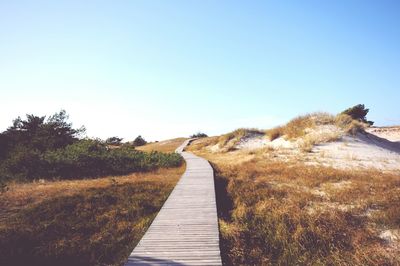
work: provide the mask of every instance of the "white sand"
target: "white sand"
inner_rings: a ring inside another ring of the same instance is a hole
[[[253,133],[247,135],[241,139],[235,147],[236,149],[243,150],[241,149],[250,150],[259,149],[264,147],[267,145],[268,141],[265,136],[265,135],[261,134]]]
[[[315,145],[310,153],[302,153],[299,148],[304,139],[300,139],[293,141],[289,141],[281,137],[273,141],[269,141],[266,136],[259,134],[250,134],[241,139],[235,147],[240,150],[254,150],[264,148],[272,148],[280,158],[281,152],[285,156],[297,156],[301,154],[302,160],[306,161],[308,164],[330,166],[337,168],[341,168],[374,169],[386,171],[400,171],[400,127],[382,128],[369,128],[366,133],[360,133],[355,136],[351,136],[345,133],[340,129],[332,125],[324,125],[308,131],[305,138],[317,139],[319,144]],[[338,137],[338,140],[329,142],[330,140]]]
[[[354,137],[348,135],[344,136],[338,141],[316,145],[313,149],[313,154],[321,164],[328,165],[339,168],[374,168],[380,170],[386,170],[391,171],[400,170],[400,143],[391,142],[385,139],[382,139],[368,133],[366,134],[358,134]]]
[[[375,135],[381,138],[383,138],[393,142],[400,142],[400,126],[394,126],[392,127],[372,127],[368,129],[367,128],[367,132]]]

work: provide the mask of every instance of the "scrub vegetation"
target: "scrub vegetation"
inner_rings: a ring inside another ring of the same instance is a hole
[[[27,115],[26,119],[17,118],[9,128],[0,134],[0,265],[122,265],[144,233],[184,171],[183,160],[178,153],[154,151],[148,152],[136,150],[135,146],[145,144],[144,138],[139,137],[133,143],[121,143],[121,138],[113,137],[104,142],[97,139],[83,138],[84,128],[74,129],[64,110],[50,117]]]
[[[169,169],[162,169],[146,173],[138,173],[122,176],[112,176],[94,179],[53,181],[9,184],[9,191],[0,194],[0,265],[49,265],[122,265],[145,232],[183,172],[184,167]]]
[[[11,181],[30,181],[40,179],[70,179],[99,177],[109,175],[119,175],[152,170],[162,167],[178,167],[183,163],[180,154],[153,152],[148,153],[136,150],[134,146],[128,145],[123,145],[117,148],[110,148],[106,142],[94,139],[83,139],[79,137],[85,130],[72,128],[72,124],[67,121],[68,117],[64,110],[48,118],[28,115],[25,121],[20,118],[15,119],[12,126],[0,135],[0,180],[4,183]]]
[[[215,166],[217,173],[216,184],[225,184],[225,189],[218,189],[219,214],[224,260],[228,265],[387,265],[396,265],[400,263],[397,249],[378,237],[383,230],[400,228],[400,176],[371,171],[344,171],[331,168],[315,167],[283,163],[252,160],[235,166],[220,164]]]
[[[272,141],[280,137],[283,137],[287,140],[294,140],[306,136],[309,130],[314,128],[318,126],[329,125],[333,125],[344,130],[346,132],[355,135],[359,132],[361,132],[369,125],[361,121],[354,119],[349,115],[344,113],[341,113],[335,116],[327,113],[323,113],[313,113],[296,117],[284,125],[273,128],[266,131],[268,138]]]
[[[298,150],[311,151],[313,144],[334,141],[341,138],[341,134],[356,135],[372,123],[366,123],[365,112],[361,112],[365,117],[352,117],[348,112],[359,110],[362,106],[334,116],[324,113],[314,113],[295,118],[285,125],[265,132],[268,137],[267,144],[280,137],[280,142],[303,143],[303,146],[288,148],[276,146],[261,146],[255,149],[247,149],[233,148],[228,151],[223,148],[230,147],[231,139],[237,143],[250,135],[249,131],[241,129],[225,135],[193,141],[187,150],[207,159],[212,163],[215,170],[215,179],[223,262],[227,265],[399,265],[400,239],[400,176],[397,171],[381,171],[370,168],[334,168],[325,164],[318,164],[316,157],[311,162],[306,155]],[[221,148],[215,149],[220,142]],[[262,138],[261,134],[253,138]]]

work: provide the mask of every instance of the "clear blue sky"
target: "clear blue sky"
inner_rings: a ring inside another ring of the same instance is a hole
[[[0,130],[5,130],[16,116],[31,113],[44,116],[65,108],[75,126],[86,125],[89,135],[103,138],[116,135],[130,140],[139,134],[152,141],[187,135],[200,130],[210,134],[220,134],[239,127],[267,128],[284,122],[297,115],[315,111],[325,111],[335,113],[355,104],[365,103],[371,110],[368,118],[380,125],[400,124],[400,1],[186,1],[10,1],[2,0],[0,4]]]

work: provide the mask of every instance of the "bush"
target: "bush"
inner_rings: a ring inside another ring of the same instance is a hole
[[[79,141],[64,148],[43,153],[33,150],[22,149],[13,153],[11,157],[2,163],[0,167],[0,173],[3,179],[32,180],[40,178],[50,179],[57,178],[65,179],[95,177],[110,175],[117,175],[140,171],[147,171],[161,167],[176,167],[181,165],[183,160],[179,154],[154,152],[148,153],[136,150],[130,147],[122,147],[118,149],[108,149],[106,145],[98,141],[88,139]]]
[[[8,153],[11,152],[19,146],[44,152],[44,151],[62,148],[73,143],[78,140],[78,137],[85,132],[85,128],[76,129],[72,128],[72,124],[68,122],[68,116],[64,110],[51,116],[46,121],[46,116],[41,117],[33,115],[27,115],[25,121],[19,117],[13,121],[13,125],[6,130],[5,132],[1,133],[0,144],[2,149],[3,157],[7,157]]]
[[[42,153],[37,150],[33,150],[25,147],[20,146],[12,152],[9,157],[0,164],[0,176],[4,181],[13,179],[18,180],[32,180],[40,177],[44,174],[45,170],[45,163],[41,157]]]
[[[198,133],[191,135],[190,138],[201,138],[208,137],[208,135],[204,133],[198,132]]]
[[[143,137],[139,135],[133,142],[133,146],[142,146],[148,143],[147,142],[147,141],[142,138]]]
[[[104,143],[98,140],[79,140],[78,136],[84,132],[84,128],[73,129],[71,123],[67,122],[68,116],[63,110],[47,118],[31,115],[27,115],[26,121],[19,118],[15,119],[12,126],[0,135],[0,182],[4,183],[10,180],[30,181],[41,178],[49,179],[58,178],[66,179],[103,176],[113,174],[126,174],[139,171],[146,171],[161,167],[175,167],[181,165],[182,159],[179,154],[149,153],[137,151],[130,145],[123,145],[117,149],[109,149],[107,144],[119,144],[122,139],[117,137],[110,138]],[[135,147],[148,143],[139,135],[134,142]]]
[[[359,104],[357,105],[356,105],[343,111],[341,114],[345,114],[350,116],[352,119],[365,123],[369,125],[373,125],[375,123],[372,121],[368,121],[366,117],[367,113],[368,115],[369,109],[364,107],[366,106],[363,104]]]
[[[111,138],[107,138],[105,142],[106,144],[111,145],[120,145],[122,140],[123,140],[123,138],[115,137],[109,137]]]

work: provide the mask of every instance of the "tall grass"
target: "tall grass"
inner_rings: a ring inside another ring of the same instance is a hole
[[[229,133],[222,135],[218,138],[218,142],[219,148],[226,152],[234,150],[237,143],[243,138],[249,135],[254,134],[262,135],[266,134],[262,131],[257,129],[251,129],[239,128]]]
[[[133,248],[143,235],[182,173],[184,168],[175,168],[146,173],[139,173],[126,176],[102,178],[98,179],[17,184],[10,186],[10,190],[0,195],[0,265],[12,266],[17,265],[69,265],[122,265]]]
[[[364,128],[368,127],[368,124],[355,120],[350,116],[345,114],[340,114],[336,116],[335,120],[335,124],[346,132],[351,134],[352,135],[356,135],[357,133],[364,132]]]
[[[294,139],[305,136],[307,132],[305,131],[308,129],[313,128],[318,125],[322,125],[333,124],[335,120],[333,116],[327,113],[317,112],[296,117],[283,126],[279,126],[266,131],[267,135],[271,141],[280,137],[284,135],[286,139]]]
[[[267,162],[259,160],[253,160],[237,165],[215,164],[217,184],[226,184],[225,188],[226,194],[222,193],[223,200],[232,204],[219,204],[220,225],[224,262],[228,265],[395,265],[400,262],[395,251],[388,252],[383,241],[377,237],[379,228],[399,228],[398,210],[400,209],[400,198],[398,192],[400,188],[400,176],[372,171],[356,172],[320,167],[312,167],[294,163],[290,164],[282,162]],[[341,189],[333,189],[331,185],[342,181],[351,181],[351,186]],[[376,214],[370,217],[366,213],[371,208],[376,210]],[[324,191],[328,196],[324,197],[314,191]],[[225,191],[219,187],[219,192]],[[221,196],[216,198],[221,202]]]
[[[312,130],[319,126],[328,125],[335,126],[342,131],[349,134],[354,135],[363,131],[368,125],[357,120],[352,119],[349,115],[343,114],[339,114],[336,116],[326,113],[313,113],[297,117],[288,122],[286,125],[280,126],[267,130],[266,134],[271,141],[283,136],[287,140],[296,140],[301,139],[300,145],[300,149],[306,152],[310,152],[315,144],[334,141],[340,138],[342,134],[336,131],[332,132],[325,132],[313,135]]]

